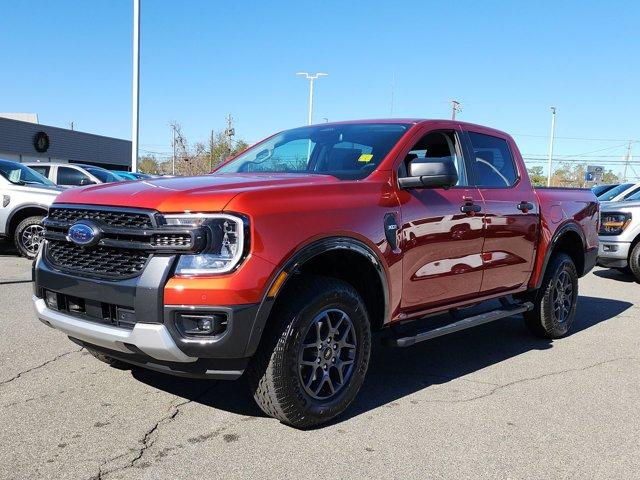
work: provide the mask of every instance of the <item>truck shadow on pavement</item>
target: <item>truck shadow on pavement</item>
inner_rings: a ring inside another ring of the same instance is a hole
[[[554,342],[533,337],[526,328],[521,317],[514,317],[435,339],[407,348],[390,348],[375,345],[365,383],[353,404],[346,411],[328,425],[336,424],[384,406],[393,407],[395,402],[408,395],[435,385],[440,385],[532,350],[551,349]],[[233,413],[254,417],[265,416],[254,403],[245,381],[206,381],[173,377],[142,369],[132,369],[132,374],[136,379],[153,387],[195,402]],[[576,320],[570,336],[613,318],[634,305],[628,302],[594,297],[580,296]]]
[[[632,274],[628,274],[614,269],[607,269],[605,270],[597,270],[593,271],[593,274],[598,277],[628,283],[637,283],[635,278]]]

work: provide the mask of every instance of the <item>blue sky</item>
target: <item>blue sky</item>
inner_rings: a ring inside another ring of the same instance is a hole
[[[551,105],[558,107],[556,153],[597,163],[620,160],[628,139],[640,139],[640,2],[593,1],[553,2],[303,1],[188,1],[142,0],[141,121],[140,137],[141,149],[157,152],[170,152],[170,121],[179,122],[190,141],[207,140],[210,129],[223,129],[227,112],[235,116],[238,136],[254,142],[274,131],[307,123],[307,84],[295,71],[324,71],[330,75],[317,81],[315,121],[389,117],[392,79],[395,75],[394,116],[446,118],[450,115],[449,99],[456,98],[464,104],[459,119],[489,125],[513,133],[525,156],[546,155]],[[130,139],[131,63],[131,28],[132,8],[130,0],[21,1],[0,0],[0,111],[38,112],[41,123],[66,127],[72,119],[79,130]],[[633,145],[640,157],[640,142]]]

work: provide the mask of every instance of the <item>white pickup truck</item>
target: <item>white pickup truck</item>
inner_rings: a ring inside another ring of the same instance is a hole
[[[597,265],[607,268],[615,268],[624,272],[633,274],[638,282],[640,282],[640,191],[623,201],[603,203],[601,209],[601,224],[599,234],[599,249]]]

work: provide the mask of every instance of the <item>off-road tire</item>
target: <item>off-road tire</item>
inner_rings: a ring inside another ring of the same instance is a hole
[[[578,274],[573,259],[564,253],[553,254],[549,262],[540,288],[533,297],[534,309],[524,314],[525,324],[532,333],[540,338],[555,339],[566,335],[574,322],[578,296]],[[568,279],[571,284],[571,294],[566,296],[571,303],[564,321],[559,321],[554,311],[554,301],[557,297],[555,291],[561,276]]]
[[[124,370],[131,368],[129,364],[120,360],[114,358],[89,348],[86,350],[97,359],[117,369]]]
[[[20,255],[29,259],[34,259],[37,254],[37,249],[34,250],[29,248],[24,242],[23,233],[27,228],[37,226],[41,227],[44,216],[31,216],[22,220],[17,226],[14,232],[13,239],[14,237],[14,244]]]
[[[630,272],[635,278],[637,282],[640,282],[640,242],[638,242],[633,248],[629,256],[629,266]]]
[[[364,380],[368,366],[371,348],[371,335],[369,319],[365,305],[355,289],[349,284],[341,280],[318,276],[302,275],[285,288],[277,302],[271,315],[269,327],[265,330],[262,341],[248,368],[247,379],[255,400],[260,408],[268,415],[296,428],[310,428],[327,422],[344,411],[355,398]],[[349,377],[333,396],[324,400],[314,398],[305,390],[298,365],[300,348],[310,327],[322,312],[337,308],[349,316],[356,341],[353,366]]]

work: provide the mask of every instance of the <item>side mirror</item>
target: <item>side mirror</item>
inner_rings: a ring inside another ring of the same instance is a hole
[[[94,185],[97,184],[96,182],[91,180],[87,178],[83,178],[80,182],[80,186]]]
[[[458,181],[458,175],[454,164],[449,157],[443,159],[433,158],[418,158],[414,159],[409,163],[408,170],[408,176],[403,178],[399,178],[399,184],[402,189],[422,188],[449,188],[455,185]]]

